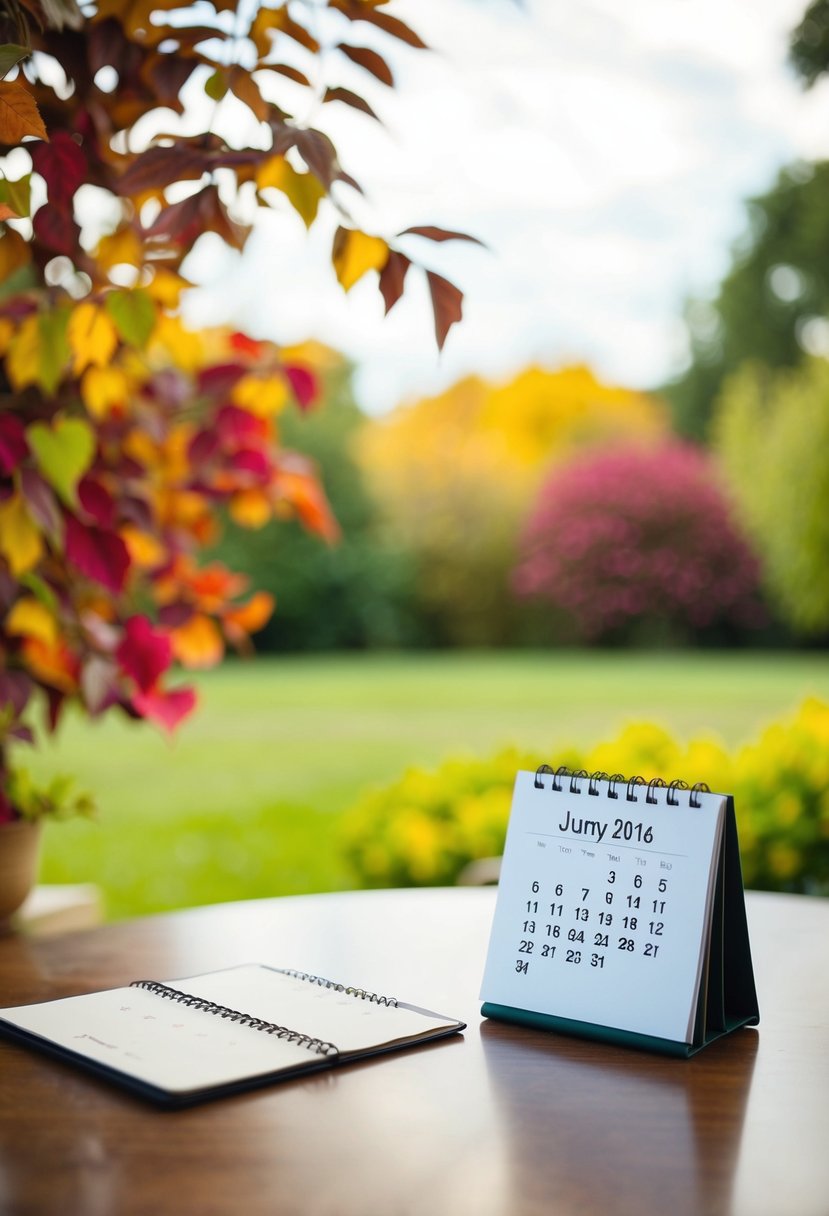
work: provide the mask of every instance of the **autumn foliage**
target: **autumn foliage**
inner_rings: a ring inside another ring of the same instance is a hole
[[[588,641],[629,639],[632,631],[663,630],[671,640],[684,640],[711,626],[725,624],[749,630],[763,622],[759,594],[759,564],[738,524],[709,457],[690,445],[674,440],[654,446],[629,445],[587,454],[551,474],[545,482],[523,532],[514,585],[519,595],[536,598],[567,620],[574,636]]]
[[[464,644],[498,644],[514,641],[520,626],[508,578],[516,557],[519,532],[546,473],[594,444],[661,436],[667,429],[667,413],[656,398],[602,381],[585,365],[573,365],[554,370],[531,366],[502,383],[469,376],[439,395],[408,404],[366,426],[360,447],[361,462],[389,533],[401,547],[412,552],[417,562],[419,604],[440,641]]]
[[[201,550],[214,541],[221,512],[252,528],[291,514],[329,540],[338,529],[310,463],[280,446],[278,415],[287,407],[310,408],[320,392],[316,369],[293,352],[235,333],[189,333],[179,314],[188,254],[205,233],[241,251],[259,209],[295,210],[308,227],[324,220],[332,230],[332,267],[345,291],[374,270],[387,311],[399,300],[414,262],[410,244],[468,237],[428,226],[385,237],[362,231],[349,218],[346,199],[361,192],[326,133],[287,112],[283,89],[306,110],[344,104],[376,118],[372,107],[336,73],[393,84],[392,69],[376,46],[378,39],[420,50],[421,39],[377,0],[333,0],[322,4],[240,5],[226,0],[186,7],[169,0],[103,0],[80,7],[72,0],[3,0],[0,4],[0,233],[0,740],[31,739],[29,707],[43,693],[52,728],[68,700],[95,716],[115,706],[171,729],[193,708],[193,689],[167,684],[174,662],[195,668],[218,661],[227,643],[240,648],[273,610],[271,599],[219,564],[199,564]],[[462,310],[459,290],[423,267],[430,290],[439,345]],[[196,99],[195,129],[184,98]],[[373,46],[362,46],[360,30],[373,34]],[[321,84],[323,60],[335,77]]]

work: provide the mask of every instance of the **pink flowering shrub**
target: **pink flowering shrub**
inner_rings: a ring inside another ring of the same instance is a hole
[[[621,639],[648,628],[686,637],[720,624],[754,628],[764,620],[758,594],[759,564],[739,531],[708,456],[686,443],[672,441],[652,447],[626,446],[591,453],[555,470],[543,485],[524,530],[512,583],[518,596],[539,599],[568,622],[576,636],[588,641]]]

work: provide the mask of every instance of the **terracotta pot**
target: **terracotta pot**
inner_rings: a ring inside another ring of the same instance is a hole
[[[19,908],[32,888],[36,880],[41,824],[24,821],[0,824],[0,926]]]

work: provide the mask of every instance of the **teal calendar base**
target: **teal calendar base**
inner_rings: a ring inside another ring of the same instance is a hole
[[[550,1031],[564,1035],[589,1039],[617,1046],[642,1050],[678,1058],[689,1058],[713,1041],[743,1026],[756,1024],[758,1018],[749,1016],[728,1021],[722,1028],[711,1032],[698,1043],[690,1044],[618,1029],[485,1002],[482,1007],[483,1016],[541,1030]]]

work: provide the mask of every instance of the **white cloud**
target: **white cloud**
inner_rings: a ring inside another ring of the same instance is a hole
[[[788,33],[802,14],[804,0],[704,0],[525,0],[400,0],[394,7],[436,50],[428,55],[403,48],[393,57],[399,88],[391,95],[344,63],[340,81],[360,88],[386,120],[386,130],[338,105],[319,116],[369,197],[352,205],[355,221],[388,236],[413,223],[435,223],[473,233],[488,243],[489,253],[461,244],[418,245],[418,255],[466,291],[465,318],[437,356],[425,287],[419,283],[385,320],[377,291],[366,281],[344,297],[327,262],[329,232],[306,235],[293,216],[263,221],[243,257],[194,258],[204,288],[191,303],[196,320],[228,320],[284,341],[311,334],[342,348],[360,364],[358,387],[368,408],[385,410],[404,397],[431,392],[468,370],[503,375],[532,359],[588,358],[603,375],[631,384],[655,384],[677,366],[677,320],[685,293],[711,288],[727,264],[728,246],[742,228],[742,199],[769,187],[779,166],[798,156],[823,157],[829,148],[826,85],[804,94],[784,63]]]

